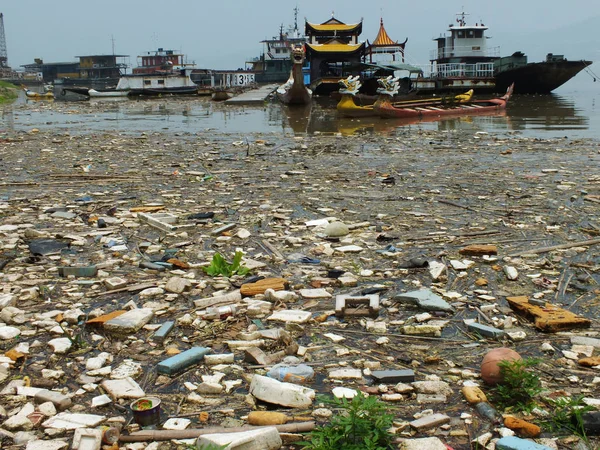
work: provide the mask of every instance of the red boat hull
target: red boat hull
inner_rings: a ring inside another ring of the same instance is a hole
[[[382,101],[374,108],[379,116],[389,118],[416,119],[443,117],[449,116],[486,115],[505,110],[507,104],[513,90],[513,86],[511,85],[504,96],[487,100],[477,100],[464,103],[447,104],[445,105],[438,103],[428,103],[416,105],[409,105],[399,107],[392,105],[388,98]]]

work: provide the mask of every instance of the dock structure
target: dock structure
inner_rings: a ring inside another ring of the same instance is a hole
[[[263,103],[271,93],[272,93],[280,86],[277,84],[271,84],[262,86],[257,89],[250,90],[227,100],[223,103],[230,104],[250,104]]]

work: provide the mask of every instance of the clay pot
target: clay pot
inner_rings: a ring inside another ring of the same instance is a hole
[[[500,374],[500,368],[498,364],[499,362],[507,360],[512,361],[522,359],[520,355],[515,351],[509,348],[502,347],[500,348],[492,349],[484,356],[481,366],[481,376],[484,382],[489,385],[495,385],[503,380]]]

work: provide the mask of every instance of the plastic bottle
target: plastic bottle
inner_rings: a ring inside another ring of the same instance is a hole
[[[489,403],[485,402],[481,402],[476,404],[475,408],[480,415],[488,419],[493,422],[500,422],[500,417],[498,413]]]
[[[208,320],[212,320],[223,319],[236,314],[236,309],[235,305],[224,305],[226,306],[214,307],[210,307],[206,309],[206,313],[202,317],[203,319]]]
[[[277,365],[267,372],[267,376],[278,380],[278,381],[294,383],[304,383],[310,380],[314,377],[314,370],[310,366],[303,364],[293,366],[283,365]]]

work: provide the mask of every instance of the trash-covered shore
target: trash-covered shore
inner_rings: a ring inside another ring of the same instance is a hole
[[[138,135],[70,134],[33,130],[3,136],[0,142],[0,245],[0,444],[5,449],[118,448],[208,448],[228,443],[231,429],[258,435],[239,435],[238,441],[265,442],[261,448],[299,448],[314,425],[324,426],[341,411],[322,397],[352,398],[359,392],[379,399],[393,416],[394,449],[598,448],[598,410],[600,406],[600,329],[596,312],[600,301],[600,142],[592,140],[534,139],[513,135],[406,130],[387,136],[300,136],[223,134],[213,130],[195,134],[154,132]],[[539,360],[534,371],[542,386],[536,409],[504,415],[492,401],[493,387],[481,379],[480,368],[487,351],[502,346]],[[583,434],[565,431],[546,399],[577,398],[589,410]],[[285,413],[267,420],[251,414],[262,411]],[[531,431],[532,427],[552,420],[559,426]],[[278,425],[280,429],[250,428],[251,424]]]

